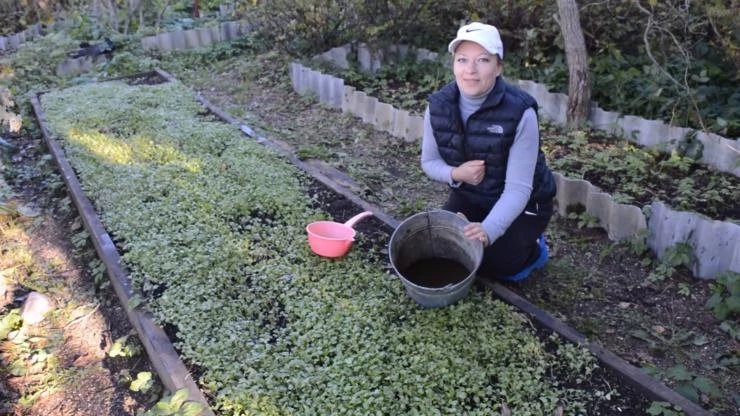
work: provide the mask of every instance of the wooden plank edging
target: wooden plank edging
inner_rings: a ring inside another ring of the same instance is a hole
[[[31,103],[45,141],[54,159],[66,185],[69,194],[75,205],[95,247],[97,254],[106,266],[107,272],[115,292],[122,306],[126,311],[129,321],[136,330],[149,358],[165,388],[171,393],[184,388],[188,390],[188,401],[196,402],[204,406],[201,416],[214,416],[207,399],[200,390],[166,334],[154,321],[151,314],[141,309],[128,306],[134,295],[128,276],[120,265],[120,256],[117,249],[98,216],[91,202],[85,194],[73,169],[67,160],[59,143],[53,138],[46,125],[45,114],[41,106],[40,93],[31,97]]]

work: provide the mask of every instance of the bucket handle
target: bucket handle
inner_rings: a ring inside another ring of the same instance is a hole
[[[349,227],[352,228],[356,223],[362,219],[372,215],[374,214],[370,211],[364,211],[354,216],[345,222],[344,225]]]

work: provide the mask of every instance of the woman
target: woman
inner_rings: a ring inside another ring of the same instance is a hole
[[[486,246],[479,274],[502,280],[517,281],[526,278],[533,270],[543,267],[549,256],[543,233],[552,215],[556,187],[550,170],[541,151],[537,115],[537,103],[531,96],[503,80],[503,47],[498,30],[493,26],[476,22],[460,28],[448,48],[453,57],[453,69],[455,80],[430,96],[425,115],[421,162],[424,171],[431,179],[450,184],[451,191],[443,209],[463,214],[470,222],[464,229],[466,237],[480,240]]]

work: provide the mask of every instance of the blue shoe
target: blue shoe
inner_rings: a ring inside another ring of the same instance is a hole
[[[545,241],[544,234],[542,234],[538,239],[540,250],[540,254],[536,261],[519,272],[512,276],[500,278],[501,280],[513,282],[521,281],[529,276],[529,274],[535,270],[542,268],[547,263],[549,256],[549,249]]]

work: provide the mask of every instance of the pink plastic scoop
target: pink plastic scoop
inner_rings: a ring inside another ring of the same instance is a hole
[[[344,223],[340,223],[332,221],[319,221],[311,223],[306,227],[308,237],[308,241],[312,251],[317,254],[324,257],[340,257],[347,253],[350,249],[356,233],[353,227],[356,223],[362,219],[373,215],[371,211],[365,211],[354,216]]]

